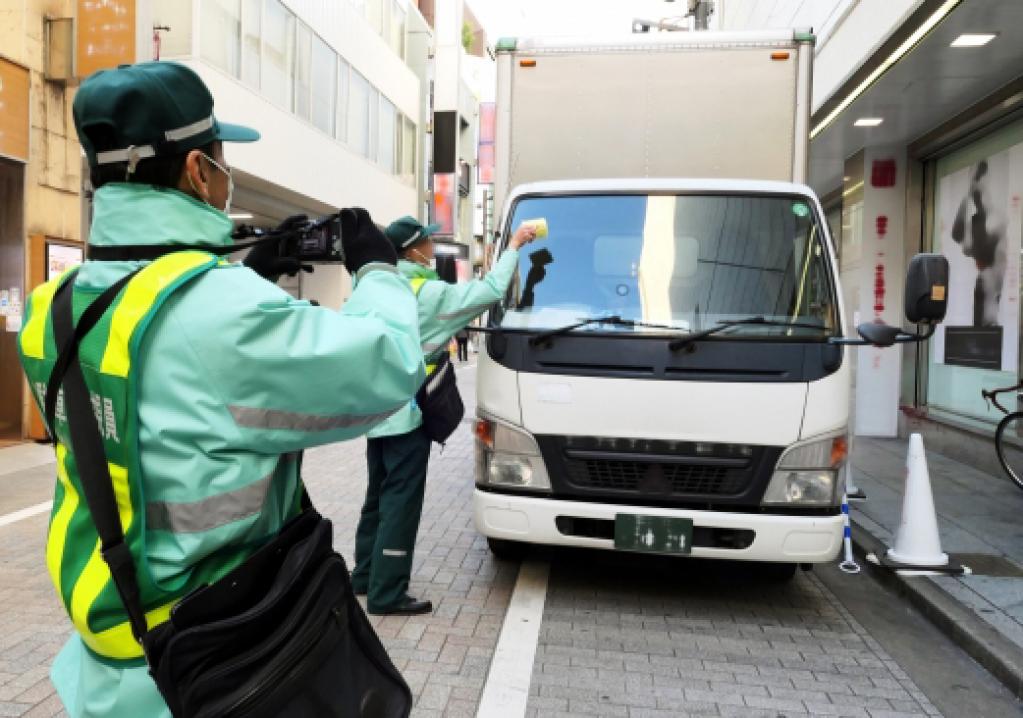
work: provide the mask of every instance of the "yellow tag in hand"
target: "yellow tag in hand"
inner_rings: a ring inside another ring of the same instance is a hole
[[[536,219],[524,220],[522,225],[533,227],[535,230],[537,239],[541,239],[548,236],[548,226],[545,218],[538,218]]]

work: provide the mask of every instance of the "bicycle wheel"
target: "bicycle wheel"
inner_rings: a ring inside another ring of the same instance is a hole
[[[1010,436],[1021,436],[1020,432],[1023,428],[1023,412],[1013,412],[1006,415],[998,424],[995,436],[995,448],[1000,463],[1003,469],[1016,485],[1023,489],[1023,453],[1010,445],[1006,439],[1006,433]]]

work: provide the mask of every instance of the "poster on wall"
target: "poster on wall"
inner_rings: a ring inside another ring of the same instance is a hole
[[[948,365],[1016,372],[1019,358],[1019,267],[1021,247],[1020,194],[1023,187],[1023,145],[1017,145],[941,177],[937,188],[936,217],[937,247],[949,260],[950,276],[946,319],[936,333],[934,343],[935,361]]]
[[[83,261],[83,251],[81,247],[47,243],[46,250],[47,282],[58,277],[70,268],[80,265]]]

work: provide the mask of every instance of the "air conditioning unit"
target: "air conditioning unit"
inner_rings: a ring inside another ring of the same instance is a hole
[[[44,76],[47,81],[57,82],[65,84],[75,79],[75,37],[74,18],[45,18],[45,61]]]

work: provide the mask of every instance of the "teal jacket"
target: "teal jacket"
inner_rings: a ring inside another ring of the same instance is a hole
[[[431,363],[446,350],[452,337],[501,299],[507,290],[518,266],[519,251],[509,249],[504,252],[492,270],[484,278],[459,284],[451,284],[440,279],[436,272],[409,261],[399,260],[398,269],[409,280],[421,277],[427,280],[417,293],[418,317],[422,351],[427,363]],[[414,430],[422,424],[421,412],[413,400],[402,409],[370,431],[368,437],[375,438],[404,434]]]
[[[228,545],[258,544],[278,531],[295,499],[299,484],[299,462],[282,460],[284,454],[361,435],[382,419],[404,408],[425,378],[414,297],[406,279],[388,265],[368,265],[358,275],[351,298],[340,313],[297,300],[240,264],[210,270],[168,298],[147,332],[139,353],[144,362],[139,371],[139,441],[146,502],[174,509],[173,530],[147,530],[148,562],[155,578],[173,586],[199,560]],[[179,192],[140,185],[113,184],[96,191],[90,245],[230,243],[231,221],[222,213]],[[166,717],[170,715],[145,667],[122,669],[106,665],[87,651],[76,634],[61,651],[50,674],[71,718]],[[141,264],[134,262],[87,262],[80,271],[75,286],[104,288]],[[203,511],[203,497],[230,492],[246,497],[247,506],[235,505],[227,516]]]

